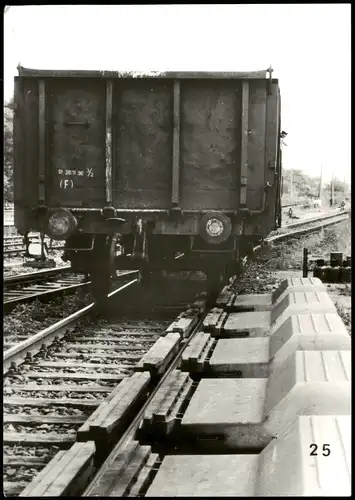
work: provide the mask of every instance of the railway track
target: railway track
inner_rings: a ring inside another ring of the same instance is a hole
[[[4,389],[14,390],[17,398],[58,400],[58,394],[67,398],[48,406],[55,409],[48,413],[43,433],[63,435],[43,458],[48,446],[30,444],[37,438],[22,439],[21,458],[14,454],[15,445],[5,448],[5,481],[9,497],[24,488],[22,496],[190,496],[216,496],[220,495],[255,496],[262,494],[311,495],[309,488],[297,489],[295,483],[281,481],[288,471],[278,463],[267,480],[270,457],[278,453],[293,456],[292,465],[299,485],[306,464],[301,452],[305,436],[313,426],[329,429],[333,439],[331,467],[340,463],[344,492],[349,486],[349,458],[340,454],[339,435],[334,430],[338,426],[346,442],[350,424],[344,415],[350,415],[350,338],[323,286],[316,280],[289,280],[280,291],[267,295],[237,296],[231,287],[224,287],[213,309],[201,314],[205,306],[202,300],[186,312],[186,297],[180,307],[185,308],[185,319],[179,319],[173,328],[166,330],[167,322],[162,321],[162,309],[157,308],[155,322],[136,323],[137,309],[132,316],[136,319],[123,323],[109,323],[101,327],[89,326],[82,332],[69,322],[23,346],[21,354],[18,347],[4,357],[5,377],[27,377],[26,383],[12,383]],[[10,406],[6,408],[27,408],[27,416],[19,412],[18,424],[9,421],[9,416],[4,421],[17,436],[39,426],[40,414],[31,422],[31,404],[26,406]],[[313,402],[318,385],[326,383],[326,400]],[[109,387],[100,377],[102,372],[118,376]],[[288,449],[284,429],[291,424],[292,450]],[[301,363],[308,374],[305,380],[292,369]],[[132,301],[125,299],[134,308],[140,302],[132,283]],[[340,374],[337,363],[344,367],[342,381],[332,379],[328,373]],[[319,488],[323,494],[335,490],[322,479]],[[33,465],[30,483],[18,478]],[[77,406],[75,399],[92,400],[84,410]],[[66,408],[79,410],[74,417],[69,424],[64,423],[70,411]],[[64,381],[53,374],[65,366],[67,375]],[[334,403],[335,389],[341,383],[343,396]],[[297,330],[293,320],[301,314],[306,318]],[[299,397],[291,390],[299,384],[306,389]],[[313,417],[309,414],[308,392],[312,393]],[[32,450],[27,460],[22,457],[25,446]],[[7,369],[24,360],[19,371]],[[121,439],[107,458],[111,447],[121,434]],[[95,385],[105,386],[97,391],[104,398],[96,397]],[[31,393],[34,379],[37,383],[36,396]],[[47,374],[40,381],[34,370]],[[285,408],[286,399],[291,399],[291,409]],[[88,350],[81,351],[82,337]],[[42,343],[48,343],[51,347],[40,350]],[[234,401],[229,396],[234,393],[239,395]],[[280,384],[289,392],[286,398]],[[52,378],[58,382],[50,384],[45,383]],[[6,475],[9,468],[16,477]],[[75,376],[70,383],[70,369]],[[61,427],[57,418],[61,411]],[[64,339],[53,342],[54,336]],[[90,376],[78,375],[78,370]],[[39,453],[44,460],[35,459]]]
[[[343,222],[349,218],[349,213],[346,211],[333,214],[327,214],[312,218],[300,220],[296,222],[285,225],[276,232],[265,239],[263,243],[267,244],[277,242],[282,240],[300,236],[323,229],[325,227]]]
[[[23,240],[23,236],[6,236],[3,241],[3,252],[5,258],[9,258],[20,255],[24,255],[26,250]],[[47,245],[49,250],[60,250],[64,248],[64,242],[55,242],[54,245],[49,238],[45,238],[45,242]],[[39,243],[38,235],[30,237],[32,241]]]
[[[70,267],[54,269],[47,270],[4,278],[3,307],[5,313],[9,313],[15,307],[19,304],[32,301],[36,299],[45,300],[49,300],[64,293],[70,293],[75,291],[79,288],[86,288],[91,282],[82,275],[70,274]]]
[[[4,489],[7,496],[17,496],[25,486],[47,463],[57,452],[69,449],[78,437],[85,436],[85,428],[80,429],[92,413],[105,401],[120,393],[115,389],[119,383],[122,391],[125,380],[134,373],[134,368],[159,338],[171,347],[179,334],[166,335],[165,330],[181,311],[186,311],[188,300],[192,301],[196,293],[203,288],[203,282],[190,283],[188,287],[181,281],[166,284],[161,293],[140,289],[143,294],[138,302],[135,272],[130,272],[129,276],[125,277],[126,282],[111,296],[113,316],[105,321],[95,319],[95,311],[92,305],[38,334],[14,345],[4,352]],[[197,309],[191,310],[182,322],[186,328],[195,320]],[[160,365],[151,368],[152,377],[159,375],[169,360],[169,356]],[[138,387],[146,387],[149,381],[145,373],[137,377]],[[119,319],[116,311],[119,306]]]

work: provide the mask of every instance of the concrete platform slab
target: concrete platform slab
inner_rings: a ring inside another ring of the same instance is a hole
[[[266,393],[267,379],[241,379],[220,378],[216,379],[202,379],[199,384],[181,421],[181,432],[200,436],[213,435],[227,436],[230,432],[241,431],[240,442],[246,446],[255,447],[260,446],[260,425],[263,420],[263,413]]]
[[[271,442],[260,454],[256,492],[256,496],[333,496],[351,496],[351,454],[350,450],[351,442],[351,416],[301,416],[276,439]]]
[[[336,313],[336,308],[334,303],[326,292],[293,292],[288,294],[281,300],[277,303],[271,312],[271,324],[270,335],[289,317],[293,314],[332,313]]]
[[[334,313],[316,313],[314,314],[296,314],[289,317],[275,332],[270,338],[270,359],[272,363],[271,370],[275,370],[279,366],[292,354],[297,350],[351,350],[351,339],[343,322],[338,314]]]
[[[149,488],[145,496],[178,497],[182,496],[187,497],[250,496],[254,496],[256,482],[258,462],[258,455],[187,455],[171,456],[165,457],[153,482]]]
[[[264,378],[268,377],[269,361],[269,338],[261,338],[239,339],[219,339],[209,362],[209,366],[214,372],[231,373],[240,372],[243,378]]]
[[[271,312],[267,311],[261,312],[250,312],[230,313],[227,318],[222,330],[222,333],[226,336],[231,337],[266,336],[270,328],[271,320]]]
[[[250,294],[245,295],[237,295],[230,307],[235,311],[245,312],[250,311],[262,311],[271,310],[273,306],[272,294]]]
[[[264,412],[265,420],[264,428],[276,437],[300,415],[351,415],[351,351],[297,351],[285,361],[283,365],[272,373],[268,378]]]

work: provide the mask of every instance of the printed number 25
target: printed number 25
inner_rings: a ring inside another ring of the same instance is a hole
[[[329,444],[323,444],[322,453],[323,456],[328,456],[330,455],[330,451]],[[316,456],[318,455],[317,451],[318,447],[318,445],[313,443],[313,444],[310,445],[310,447],[312,451],[310,452],[310,456]]]

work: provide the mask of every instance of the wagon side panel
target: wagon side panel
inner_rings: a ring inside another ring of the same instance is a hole
[[[116,83],[114,98],[114,124],[113,128],[116,141],[114,148],[114,203],[117,208],[126,209],[171,209],[171,203],[173,130],[173,101],[172,82],[168,80],[130,80]]]
[[[280,155],[280,116],[278,88],[277,84],[272,84],[267,95],[266,106],[265,152],[265,197],[266,201],[265,212],[265,229],[268,232],[276,228],[280,199],[279,194],[281,168]]]
[[[47,199],[50,206],[84,207],[99,208],[105,204],[106,128],[106,86],[104,80],[74,78],[70,79],[53,79],[45,81],[46,89],[46,131]]]
[[[266,164],[265,164],[266,132],[267,82],[254,80],[249,82],[248,130],[247,161],[247,165],[246,169],[247,175],[247,208],[251,210],[259,210],[263,209],[263,199],[266,183]]]
[[[39,186],[38,159],[39,152],[38,133],[38,87],[36,81],[30,78],[23,78],[15,77],[14,120],[14,198],[15,224],[19,231],[23,231],[31,224],[31,220],[34,216],[32,209],[38,205],[38,190]]]
[[[239,205],[240,156],[241,98],[241,90],[240,81],[235,81],[190,80],[181,82],[181,125],[180,158],[181,176],[180,180],[181,190],[181,208],[186,209],[211,210],[237,210]]]

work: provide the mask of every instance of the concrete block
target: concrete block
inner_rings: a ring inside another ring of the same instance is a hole
[[[266,398],[264,411],[265,421],[264,428],[274,436],[278,435],[300,415],[350,415],[351,409],[351,389],[350,385],[351,351],[297,351],[269,376],[267,384]]]
[[[300,416],[276,439],[272,440],[260,454],[180,455],[169,455],[165,456],[156,475],[145,496],[150,497],[209,497],[228,496],[232,497],[247,496],[251,497],[270,496],[303,496],[308,497],[317,496],[321,497],[332,496],[351,496],[351,416]]]
[[[229,301],[228,306],[230,310],[237,311],[263,311],[272,310],[277,303],[290,293],[301,292],[326,292],[326,288],[319,278],[286,278],[273,293],[265,294],[241,295],[236,296],[233,302]]]
[[[232,433],[239,432],[238,445],[253,448],[258,448],[263,437],[260,436],[264,408],[267,383],[267,379],[243,379],[220,378],[216,379],[202,379],[199,384],[186,410],[181,422],[181,432],[190,436],[220,435],[225,437]]]
[[[271,316],[271,312],[267,311],[261,312],[249,312],[231,313],[229,314],[223,327],[223,335],[227,337],[249,337],[263,336],[267,335],[270,328]]]
[[[315,313],[313,314],[296,314],[292,315],[286,319],[270,338],[270,350],[271,370],[275,370],[279,366],[292,354],[298,350],[351,350],[351,339],[343,322],[337,313]]]
[[[254,496],[258,462],[258,455],[180,455],[176,456],[168,455],[164,459],[153,482],[149,488],[145,496],[150,497],[168,497],[172,498],[181,496],[186,498],[193,497],[208,497],[229,496],[233,497],[244,496]]]
[[[330,496],[351,496],[351,416],[330,416],[300,416],[277,439],[272,441],[260,454],[256,487],[256,496],[303,496],[310,497],[317,496],[321,497]]]
[[[287,278],[281,282],[279,286],[272,294],[272,301],[275,305],[280,299],[284,298],[285,294],[286,293],[305,292],[309,291],[318,292],[326,292],[326,287],[319,278],[310,277],[308,278],[299,277],[301,278],[296,278]]]
[[[251,311],[264,311],[271,310],[273,306],[272,298],[272,294],[248,294],[244,295],[238,295],[233,302],[230,307],[232,309],[239,312],[244,311],[246,312]]]
[[[269,360],[269,338],[260,338],[228,339],[222,339],[218,340],[216,346],[209,362],[209,365],[214,372],[231,373],[235,373],[239,372],[243,378],[265,378],[268,376]]]
[[[329,296],[326,292],[293,292],[288,294],[281,300],[277,303],[271,312],[271,326],[269,334],[271,335],[287,318],[293,314],[332,313],[337,312],[335,305]]]
[[[272,438],[276,437],[300,415],[349,415],[351,406],[350,369],[350,351],[297,351],[278,369],[267,378],[233,378],[202,379],[192,397],[181,422],[181,432],[188,436],[204,436],[208,435],[223,436],[228,447],[234,449],[242,448],[259,449],[268,444]]]

